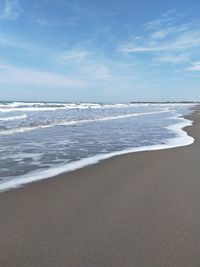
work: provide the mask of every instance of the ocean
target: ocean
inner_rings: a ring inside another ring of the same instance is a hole
[[[55,176],[64,172],[71,171],[113,156],[133,152],[149,150],[164,149],[179,146],[189,145],[194,141],[192,137],[188,136],[186,132],[182,130],[184,126],[191,125],[192,122],[181,117],[190,114],[194,105],[177,103],[160,104],[144,103],[146,104],[116,103],[65,103],[21,102],[0,102],[0,191],[4,191],[9,189],[18,187],[31,182]]]

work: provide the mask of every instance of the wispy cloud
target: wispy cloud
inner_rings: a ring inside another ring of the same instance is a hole
[[[151,36],[152,39],[163,39],[169,35],[171,30],[172,29],[161,29],[163,30],[159,30],[152,33]]]
[[[112,76],[111,71],[105,64],[99,63],[98,62],[96,63],[89,64],[82,69],[82,73],[88,77],[89,77],[91,81],[96,80],[102,81],[106,81],[110,79]]]
[[[58,61],[60,61],[62,63],[68,63],[74,61],[72,62],[76,61],[80,62],[87,58],[88,56],[92,54],[93,53],[85,50],[70,50],[65,52],[64,52],[58,55]]]
[[[14,20],[17,19],[20,14],[22,10],[19,4],[18,0],[4,0],[4,6],[2,12],[0,14],[0,19]]]
[[[200,73],[200,62],[195,62],[191,65],[193,66],[188,67],[186,70],[194,72],[198,71],[197,72],[199,71]]]
[[[132,57],[136,63],[141,64],[148,64],[149,68],[153,68],[156,63],[159,67],[167,63],[175,73],[177,70],[181,71],[186,70],[195,72],[200,70],[200,62],[192,63],[192,62],[200,60],[200,21],[195,20],[191,21],[188,21],[180,16],[176,17],[174,12],[169,12],[154,20],[149,22],[144,25],[141,31],[142,33],[139,37],[130,39],[121,44],[118,49],[122,55],[128,57],[128,58]],[[179,68],[173,69],[173,65],[179,65]],[[192,65],[186,68],[186,64],[190,64]]]
[[[174,64],[178,63],[182,63],[190,61],[190,56],[188,54],[184,54],[185,53],[181,54],[168,54],[160,55],[159,57],[155,58],[155,60],[168,63]]]
[[[87,1],[76,1],[72,0],[64,1],[42,1],[42,0],[38,2],[38,6],[40,6],[40,9],[51,9],[56,11],[54,12],[49,12],[45,14],[45,12],[39,14],[38,9],[36,9],[32,10],[29,16],[29,20],[35,24],[42,25],[40,26],[47,27],[69,27],[80,26],[82,22],[94,16],[94,11],[92,7],[93,5]],[[58,16],[57,10],[61,10],[60,11]],[[62,13],[64,9],[66,12]]]
[[[66,65],[69,69],[73,69],[73,72],[75,72],[77,76],[91,81],[98,80],[103,80],[101,81],[107,80],[111,77],[111,73],[110,69],[107,64],[105,56],[100,53],[95,53],[95,51],[84,50],[78,49],[72,49],[74,50],[69,50],[58,54],[56,60],[58,64],[61,64],[61,66]]]
[[[141,43],[140,44],[136,43],[128,42],[120,46],[120,51],[124,53],[131,53],[150,52],[171,51],[181,51],[186,50],[192,48],[199,47],[200,49],[200,30],[198,29],[191,30],[193,29],[191,29],[180,34],[165,41],[160,41],[156,40],[153,41],[147,37],[147,38],[143,39]]]
[[[0,36],[0,46],[6,46],[11,47],[9,46],[13,47],[14,45],[9,39],[4,37]]]
[[[72,18],[62,19],[50,19],[40,18],[35,15],[31,18],[30,17],[30,21],[39,25],[49,27],[53,27],[70,26],[76,26],[80,23],[81,17],[77,16],[71,17]]]
[[[169,12],[154,20],[147,23],[143,27],[143,35],[136,39],[132,41],[126,41],[120,45],[119,50],[124,54],[148,54],[153,56],[156,54],[160,54],[163,56],[155,57],[159,60],[170,63],[187,61],[192,54],[196,49],[200,49],[200,21],[191,21],[188,23],[182,23],[179,21],[179,17],[174,16],[174,12]],[[167,53],[166,56],[162,54]],[[177,55],[176,59],[173,58]],[[184,52],[184,56],[182,55]]]
[[[144,28],[148,29],[149,30],[156,30],[162,27],[164,23],[165,25],[171,25],[173,23],[175,12],[174,10],[171,10],[163,14],[159,17],[153,20],[149,21],[144,24]]]
[[[58,88],[56,89],[63,88],[69,89],[76,88],[84,87],[88,84],[85,81],[76,79],[63,75],[51,72],[44,71],[38,70],[27,69],[16,67],[9,65],[0,65],[0,83],[2,84],[17,85],[28,85],[40,87]]]

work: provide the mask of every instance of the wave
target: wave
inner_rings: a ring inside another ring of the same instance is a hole
[[[5,103],[1,103],[0,106],[1,107],[9,107],[11,108],[23,106],[33,106],[37,105],[37,106],[41,105],[45,105],[47,103],[39,102],[9,102]]]
[[[0,121],[10,121],[23,119],[28,117],[26,116],[28,115],[24,114],[19,116],[5,117],[0,117]]]
[[[164,109],[166,110],[150,112],[142,113],[135,113],[123,115],[114,116],[97,118],[92,119],[88,119],[69,121],[64,120],[60,121],[55,121],[48,124],[42,124],[34,126],[21,127],[12,129],[4,130],[0,131],[0,136],[5,135],[9,135],[17,133],[21,133],[34,130],[43,129],[52,127],[57,126],[70,126],[82,124],[86,123],[97,122],[105,121],[122,119],[134,117],[139,116],[151,115],[163,113],[169,111],[168,109]]]
[[[167,149],[184,146],[190,145],[194,142],[194,138],[188,135],[183,129],[187,126],[191,126],[193,122],[190,120],[180,117],[175,118],[180,120],[180,122],[169,126],[170,127],[166,127],[176,134],[176,137],[169,139],[164,140],[166,144],[160,144],[148,146],[139,147],[135,148],[130,148],[125,150],[109,153],[94,156],[83,159],[77,161],[54,167],[44,170],[37,170],[21,176],[15,177],[14,176],[10,177],[5,181],[0,183],[0,191],[2,192],[11,189],[19,187],[32,182],[49,178],[54,177],[62,173],[76,170],[84,167],[90,165],[98,163],[98,162],[115,156],[132,153],[134,152],[149,151]]]
[[[50,103],[34,102],[36,103],[30,102],[31,103],[23,102],[14,102],[10,103],[0,104],[0,112],[4,112],[23,111],[51,111],[67,109],[92,109],[111,108],[125,108],[130,106],[130,104],[110,104],[90,103]]]
[[[24,112],[30,112],[34,111],[32,112],[45,111],[52,111],[66,109],[68,108],[64,107],[58,107],[60,108],[56,107],[22,107],[18,108],[0,108],[0,112],[4,113],[9,112],[23,111]]]
[[[172,104],[174,103],[168,104],[162,104],[156,103],[158,104],[146,103],[141,104],[135,103],[113,103],[109,104],[97,103],[53,103],[33,102],[14,102],[10,103],[6,103],[0,104],[0,112],[6,112],[25,111],[29,112],[46,111],[64,110],[69,109],[98,109],[125,108],[143,106],[165,107],[173,107],[179,105],[193,105],[191,104]]]

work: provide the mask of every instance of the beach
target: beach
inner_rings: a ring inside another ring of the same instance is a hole
[[[55,266],[64,267],[156,267],[198,267],[200,262],[200,170],[199,166],[200,162],[199,156],[200,146],[200,114],[199,109],[187,118],[194,121],[193,126],[186,128],[187,133],[196,139],[192,145],[169,149],[134,153],[114,157],[93,165],[49,179],[38,182],[16,189],[0,193],[0,267],[51,267]]]

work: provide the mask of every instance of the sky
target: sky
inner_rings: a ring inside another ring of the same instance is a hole
[[[194,0],[108,0],[0,0],[0,100],[35,101],[117,102],[140,101],[200,101],[200,0]]]

